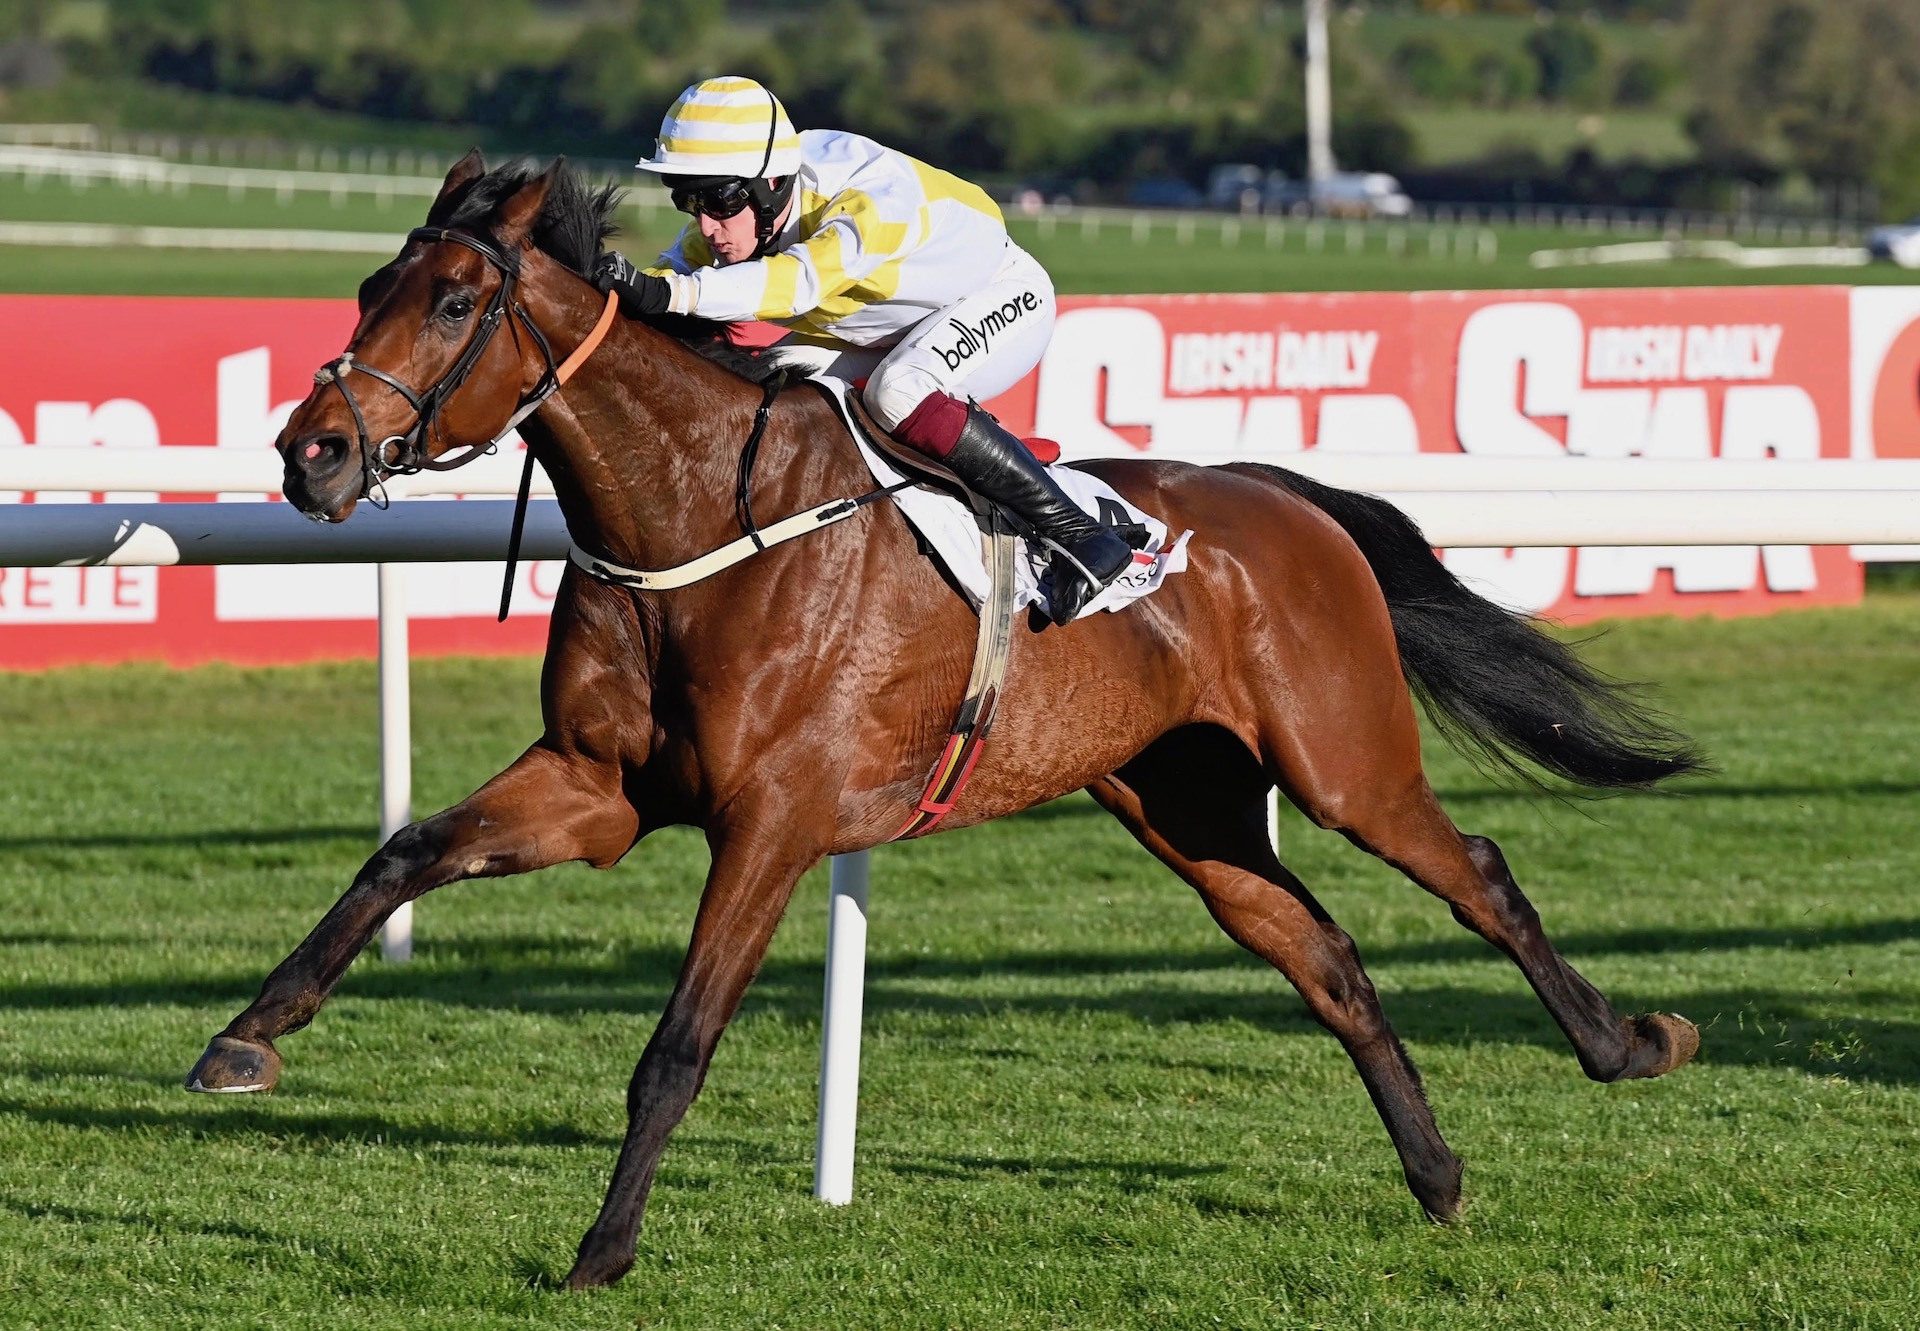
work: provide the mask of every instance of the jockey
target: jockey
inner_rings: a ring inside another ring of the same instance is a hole
[[[977,493],[1015,513],[1052,551],[1051,618],[1064,625],[1130,565],[1130,545],[1072,503],[1022,442],[976,404],[1010,388],[1040,361],[1057,317],[1052,282],[1039,264],[1008,237],[999,207],[978,187],[858,135],[833,129],[796,133],[781,103],[757,81],[719,76],[688,87],[666,112],[654,154],[636,167],[664,176],[675,206],[693,217],[657,267],[640,270],[616,251],[602,256],[594,277],[600,289],[617,293],[627,314],[670,312],[721,321],[766,320],[792,330],[770,354],[851,382],[866,377],[862,400],[872,416],[900,442],[941,461]]]

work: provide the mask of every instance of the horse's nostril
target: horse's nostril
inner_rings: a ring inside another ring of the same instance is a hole
[[[307,437],[304,441],[296,442],[289,455],[297,455],[301,462],[323,466],[337,466],[347,457],[350,450],[349,440],[338,434],[321,434]]]

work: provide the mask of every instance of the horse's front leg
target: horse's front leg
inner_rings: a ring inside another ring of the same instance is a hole
[[[257,998],[212,1041],[186,1080],[190,1091],[241,1092],[271,1089],[282,1067],[273,1040],[309,1023],[348,966],[396,907],[443,885],[469,878],[515,874],[580,859],[604,868],[619,859],[639,835],[639,816],[622,791],[620,768],[535,746],[459,805],[397,831],[363,867],[354,882],[307,937],[267,978]]]
[[[719,1040],[758,969],[799,876],[820,859],[824,851],[803,830],[807,820],[790,805],[752,828],[737,828],[713,838],[713,862],[698,911],[693,934],[674,991],[632,1077],[627,1096],[629,1124],[606,1200],[582,1241],[567,1284],[576,1289],[612,1284],[634,1265],[637,1235],[650,1187],[668,1137],[698,1093]]]

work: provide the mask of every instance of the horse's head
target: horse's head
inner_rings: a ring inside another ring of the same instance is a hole
[[[317,371],[313,389],[293,413],[275,443],[285,463],[284,494],[303,513],[320,520],[339,522],[387,476],[449,466],[447,454],[485,446],[509,428],[517,410],[549,387],[555,364],[548,340],[522,303],[522,269],[532,260],[548,272],[564,265],[544,263],[532,239],[553,191],[579,194],[578,180],[558,161],[541,173],[508,167],[489,175],[477,149],[451,168],[423,226],[410,233],[399,255],[366,279],[358,291],[360,318],[343,354]],[[601,232],[594,233],[589,248],[597,250]]]

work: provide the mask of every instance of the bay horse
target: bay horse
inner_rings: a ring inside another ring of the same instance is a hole
[[[1694,1024],[1669,1014],[1624,1017],[1558,954],[1494,842],[1457,831],[1424,777],[1413,694],[1467,747],[1595,789],[1639,788],[1703,766],[1685,739],[1531,623],[1470,592],[1443,568],[1413,523],[1383,500],[1324,486],[1274,467],[1129,459],[1086,464],[1143,509],[1194,533],[1188,569],[1124,612],[1017,635],[996,729],[948,828],[994,820],[1083,788],[1198,894],[1226,935],[1282,972],[1351,1057],[1384,1123],[1416,1201],[1436,1221],[1458,1214],[1462,1165],[1447,1145],[1350,938],[1274,853],[1264,808],[1275,785],[1308,816],[1399,869],[1518,966],[1594,1080],[1662,1076],[1698,1051]],[[542,678],[543,732],[522,755],[458,805],[397,831],[201,1057],[187,1084],[202,1091],[267,1090],[282,1070],[276,1040],[310,1022],[350,963],[396,906],[451,883],[578,861],[608,868],[657,827],[690,824],[705,832],[712,858],[683,966],[627,1091],[629,1123],[604,1205],[579,1246],[569,1285],[605,1286],[629,1270],[654,1172],[762,958],[799,877],[821,859],[884,842],[914,804],[967,678],[976,619],[887,503],[673,592],[628,591],[569,568],[556,596]],[[590,191],[563,162],[487,169],[477,151],[453,166],[421,229],[363,285],[347,355],[323,371],[278,438],[288,500],[312,517],[342,522],[381,478],[493,440],[529,405],[522,436],[551,479],[574,541],[598,556],[644,570],[680,563],[737,538],[736,468],[763,390],[687,343],[687,321],[606,321],[607,303],[585,277],[608,234],[617,191]],[[760,511],[785,513],[874,487],[832,406],[812,390],[774,396],[759,453]],[[557,393],[554,356],[584,350],[604,338]]]

